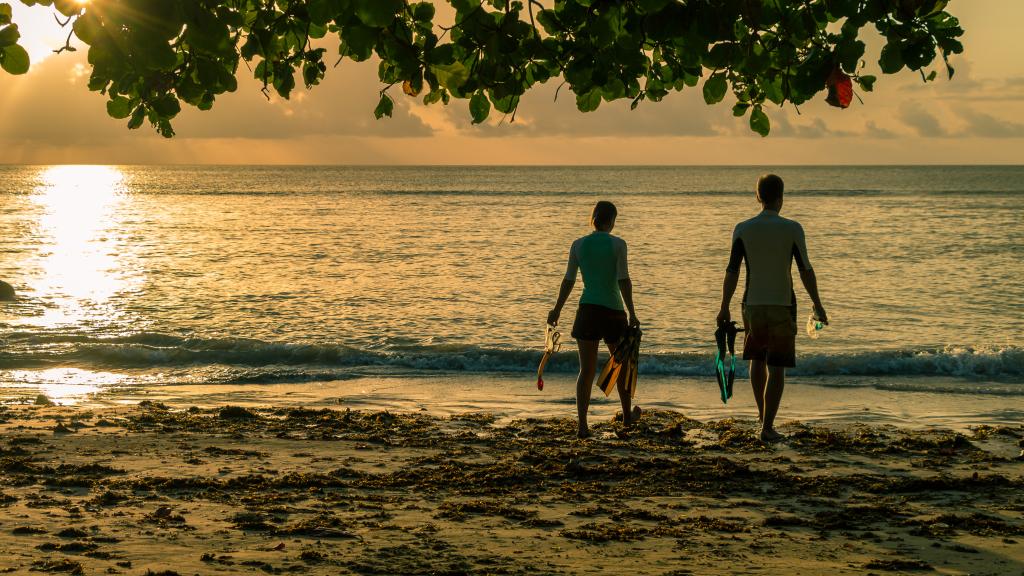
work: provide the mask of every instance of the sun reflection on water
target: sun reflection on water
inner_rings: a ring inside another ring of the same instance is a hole
[[[42,172],[33,199],[40,209],[38,234],[42,242],[38,265],[41,273],[33,288],[47,303],[46,311],[34,320],[38,325],[46,327],[77,325],[109,317],[112,313],[110,300],[117,294],[130,289],[132,281],[119,240],[121,235],[119,214],[129,198],[125,191],[126,177],[118,168],[103,166],[76,166],[53,166]]]
[[[54,368],[45,370],[31,371],[16,370],[8,373],[11,382],[4,383],[1,388],[8,388],[15,391],[21,389],[36,390],[55,404],[64,405],[72,405],[87,401],[89,397],[96,394],[105,388],[122,384],[128,380],[125,376],[107,372],[97,372],[73,368]],[[21,384],[21,382],[31,382],[31,384]]]

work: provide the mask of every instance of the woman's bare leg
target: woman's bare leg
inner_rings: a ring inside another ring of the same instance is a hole
[[[597,354],[599,341],[593,340],[577,340],[579,355],[580,371],[577,382],[577,389],[576,393],[578,414],[578,437],[583,438],[589,436],[589,429],[587,421],[587,415],[589,407],[592,386],[595,375],[597,362]]]

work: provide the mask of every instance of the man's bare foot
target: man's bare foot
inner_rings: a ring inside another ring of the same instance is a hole
[[[589,438],[593,435],[592,434],[589,430],[590,429],[580,429],[577,433],[577,438],[580,439],[585,439]]]
[[[629,427],[636,423],[640,418],[642,414],[642,409],[638,406],[634,406],[631,411],[630,416],[627,421],[624,417],[624,426]]]
[[[772,443],[778,442],[785,439],[785,436],[779,433],[773,429],[768,429],[766,430],[762,430],[760,434],[760,439],[765,442]]]

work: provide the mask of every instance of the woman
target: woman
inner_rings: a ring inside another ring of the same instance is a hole
[[[578,270],[583,274],[584,286],[572,330],[572,337],[576,339],[579,351],[580,371],[577,383],[578,437],[585,438],[590,435],[587,420],[591,390],[596,371],[599,341],[604,340],[610,352],[614,352],[614,346],[628,326],[639,326],[632,297],[632,286],[627,267],[627,249],[625,241],[611,234],[617,215],[616,207],[609,201],[599,201],[595,207],[590,221],[595,231],[576,240],[570,248],[567,270],[555,306],[548,315],[548,323],[556,326],[562,309],[574,286]],[[639,407],[630,408],[631,398],[626,386],[626,375],[624,370],[618,378],[617,389],[621,400],[624,425],[628,427],[639,419],[641,412]],[[628,321],[622,302],[629,313]]]

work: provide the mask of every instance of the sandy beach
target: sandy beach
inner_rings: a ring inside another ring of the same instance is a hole
[[[0,409],[0,548],[3,573],[132,574],[784,574],[1024,574],[1024,427],[978,427],[967,433],[889,427],[786,424],[787,443],[769,447],[755,440],[753,422],[740,420],[695,421],[678,412],[652,411],[628,435],[615,420],[594,421],[595,439],[576,441],[573,419],[526,419],[500,424],[486,412],[440,417],[419,413],[290,408],[190,408],[147,402],[131,406],[92,408],[13,404]]]

